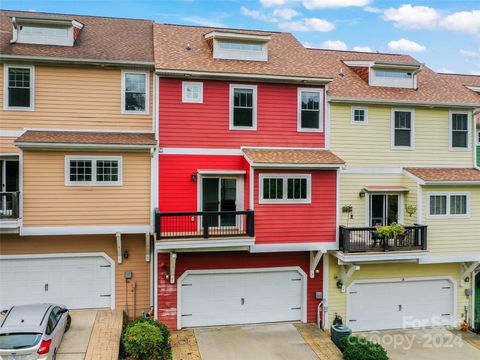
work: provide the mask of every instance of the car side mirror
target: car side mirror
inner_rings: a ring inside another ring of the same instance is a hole
[[[9,310],[7,309],[3,310],[0,312],[0,315],[4,315],[8,313]]]
[[[63,308],[61,309],[60,309],[58,313],[62,314],[68,312],[68,309],[64,308]]]

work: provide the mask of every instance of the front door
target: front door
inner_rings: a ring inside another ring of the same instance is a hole
[[[370,226],[380,226],[389,225],[393,223],[398,223],[399,219],[399,194],[370,194]]]
[[[237,210],[237,179],[233,178],[207,177],[202,178],[202,211],[225,212]],[[215,227],[222,226],[236,226],[236,216],[233,214],[222,214],[218,216],[211,216],[209,226]]]
[[[11,216],[12,211],[13,207],[13,202],[16,198],[11,194],[18,192],[19,188],[19,162],[15,160],[0,160],[0,190],[1,194],[0,199],[0,214],[6,216]]]

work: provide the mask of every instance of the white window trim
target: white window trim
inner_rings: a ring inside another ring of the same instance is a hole
[[[31,65],[23,65],[9,64],[4,66],[4,96],[3,103],[4,101],[3,109],[9,111],[35,111],[35,66]],[[22,68],[30,70],[30,107],[12,107],[8,106],[8,70],[11,68]]]
[[[203,82],[192,82],[182,81],[182,102],[185,103],[203,103]],[[186,95],[187,86],[199,86],[199,99],[189,99]]]
[[[351,124],[356,125],[368,125],[368,107],[351,106]],[[355,111],[356,110],[363,110],[364,112],[364,121],[358,122],[360,121],[355,121],[354,115]]]
[[[65,186],[105,186],[123,186],[123,156],[106,156],[70,155],[66,155],[65,158]],[[92,181],[86,181],[80,182],[70,181],[70,168],[69,164],[70,160],[92,160]],[[112,182],[102,182],[96,180],[96,160],[114,160],[118,161],[118,181]]]
[[[427,209],[427,219],[452,219],[450,218],[456,219],[460,218],[461,219],[466,219],[470,218],[470,199],[471,195],[470,192],[427,192],[427,201],[426,205]],[[439,215],[431,214],[430,210],[430,202],[432,196],[446,196],[446,215]],[[451,196],[466,196],[466,214],[450,214],[450,204]]]
[[[238,130],[257,131],[257,85],[237,84],[230,84],[229,101],[229,130]],[[252,118],[252,127],[244,126],[234,126],[233,120],[234,108],[234,89],[249,89],[253,90],[253,99],[252,103],[253,107]]]
[[[297,132],[323,132],[324,130],[324,88],[298,88],[297,91]],[[320,94],[319,113],[319,129],[305,129],[301,127],[301,103],[302,103],[301,99],[301,95],[303,91],[308,92],[317,92]]]
[[[391,113],[391,150],[415,150],[415,109],[397,108],[392,108]],[[395,112],[411,112],[411,125],[410,134],[411,146],[395,146]]]
[[[149,72],[145,71],[126,70],[122,70],[121,75],[121,114],[129,114],[148,115],[149,113],[150,91],[150,87]],[[142,74],[146,76],[145,81],[145,111],[137,111],[125,110],[125,74]]]
[[[297,173],[280,174],[270,173],[264,173],[259,175],[259,181],[258,185],[259,193],[259,204],[311,204],[311,200],[312,178],[311,174]],[[263,180],[266,178],[283,179],[283,199],[264,199],[263,194]],[[292,178],[297,179],[297,178],[306,179],[307,181],[307,199],[287,199],[288,185],[288,179]]]
[[[472,129],[471,122],[471,113],[467,111],[449,111],[449,151],[460,152],[467,152],[471,150],[471,127]],[[465,148],[457,147],[453,147],[453,114],[466,114],[467,116],[467,147]]]

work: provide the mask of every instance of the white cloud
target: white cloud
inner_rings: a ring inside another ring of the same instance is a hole
[[[256,20],[268,22],[277,22],[277,21],[274,17],[269,16],[258,10],[251,10],[243,6],[240,9],[241,14],[248,17],[252,18]]]
[[[267,7],[278,6],[284,5],[286,2],[286,0],[260,0],[260,2],[263,6]]]
[[[437,69],[437,72],[440,73],[444,73],[451,74],[455,73],[454,71],[448,68],[442,67],[444,68],[441,68]]]
[[[186,17],[182,18],[182,20],[198,25],[210,27],[226,27],[226,25],[220,22],[219,22],[209,19],[197,16],[188,16],[190,17]]]
[[[284,30],[289,31],[296,31],[303,32],[310,31],[327,32],[331,31],[335,29],[335,25],[327,20],[316,18],[305,18],[297,21],[285,22],[279,23],[279,27]]]
[[[380,14],[378,13],[383,13],[383,10],[379,8],[371,6],[367,6],[362,9],[365,11],[371,13]]]
[[[480,57],[480,52],[479,52],[468,50],[461,49],[459,52],[462,56],[469,57],[469,58]]]
[[[273,12],[273,16],[278,17],[280,17],[286,20],[289,20],[296,16],[298,16],[300,13],[293,9],[289,8],[282,8],[280,9],[275,9]]]
[[[32,9],[28,9],[29,12],[37,12],[37,10],[33,8]]]
[[[353,47],[354,52],[355,51],[364,52],[373,52],[371,48],[367,46],[357,46]]]
[[[306,40],[303,44],[304,47],[309,48],[314,48],[314,46],[309,42],[307,41]]]
[[[426,47],[417,43],[413,41],[402,38],[402,39],[394,41],[390,41],[388,44],[388,47],[390,50],[404,52],[421,52],[426,51]]]
[[[327,40],[322,43],[322,47],[326,49],[335,50],[347,50],[348,48],[345,42],[338,40]]]
[[[480,33],[480,10],[474,10],[470,11],[463,11],[451,14],[445,18],[441,21],[441,26],[447,29],[452,31],[470,34],[475,34]]]
[[[432,29],[436,27],[440,18],[439,13],[435,9],[424,6],[413,6],[409,4],[403,4],[399,9],[391,8],[384,10],[383,20],[393,21],[396,27],[414,29]]]
[[[321,8],[334,8],[355,7],[363,7],[368,5],[372,0],[301,0],[304,7],[310,10]]]

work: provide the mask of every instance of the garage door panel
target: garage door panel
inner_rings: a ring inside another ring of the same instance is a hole
[[[300,320],[302,316],[302,303],[303,281],[302,276],[296,271],[276,271],[260,272],[190,274],[181,281],[181,323],[183,327],[237,324]]]

